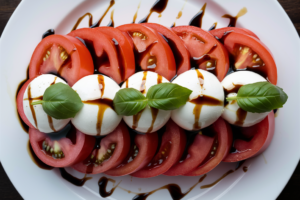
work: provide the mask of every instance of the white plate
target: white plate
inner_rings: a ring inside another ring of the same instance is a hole
[[[275,199],[279,194],[287,182],[296,166],[300,156],[299,112],[300,72],[300,47],[299,38],[290,20],[278,2],[274,0],[235,0],[217,0],[215,1],[208,1],[205,15],[203,19],[203,28],[208,29],[214,22],[218,21],[218,27],[225,27],[229,20],[220,17],[225,13],[236,15],[240,9],[244,7],[248,8],[248,13],[239,19],[237,26],[251,29],[269,47],[273,54],[278,68],[278,85],[283,87],[289,98],[284,108],[279,110],[279,114],[276,120],[276,130],[274,138],[269,148],[260,156],[247,160],[244,165],[248,166],[248,172],[244,173],[241,168],[226,177],[216,185],[207,189],[200,189],[201,185],[212,183],[230,169],[234,169],[236,165],[223,163],[209,173],[202,183],[198,184],[184,199]],[[1,90],[0,148],[1,162],[12,182],[23,198],[32,200],[37,199],[101,199],[98,192],[98,181],[102,174],[96,175],[82,187],[76,187],[62,179],[58,170],[46,171],[40,169],[33,163],[28,155],[26,148],[28,136],[21,127],[17,117],[15,101],[15,95],[18,83],[26,77],[26,71],[32,52],[41,39],[42,34],[50,28],[54,28],[59,35],[68,33],[78,18],[86,12],[91,12],[97,20],[108,6],[109,1],[54,0],[50,1],[27,0],[21,2],[8,23],[2,35],[0,48]],[[161,176],[149,179],[142,179],[126,177],[114,178],[117,182],[121,181],[120,186],[134,192],[147,192],[169,183],[179,184],[184,192],[198,181],[199,177],[173,177]],[[131,23],[140,0],[126,0],[116,2],[114,16],[116,26],[126,23]],[[178,0],[170,0],[160,20],[157,13],[153,13],[149,21],[158,22],[167,26],[171,25],[185,2]],[[187,24],[193,15],[200,10],[205,1],[188,0],[183,10],[182,17],[176,21],[177,25]],[[145,17],[155,0],[143,0],[137,17],[137,21]],[[134,195],[118,188],[109,199],[123,200],[132,199]],[[152,195],[148,199],[170,199],[169,193],[165,190],[161,190]],[[110,11],[101,24],[105,25],[109,22]],[[87,19],[82,21],[82,26],[87,24]],[[83,174],[73,172],[79,177],[83,177]]]

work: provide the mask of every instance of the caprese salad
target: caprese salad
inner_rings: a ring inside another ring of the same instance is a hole
[[[105,173],[112,176],[121,176],[130,174],[135,177],[146,178],[163,174],[171,176],[197,176],[209,172],[221,162],[236,162],[250,158],[264,151],[272,140],[275,125],[273,109],[279,109],[287,100],[287,95],[277,85],[277,71],[275,62],[270,51],[254,33],[246,29],[232,27],[216,29],[209,32],[193,26],[180,26],[169,28],[152,23],[128,24],[114,28],[110,27],[84,28],[75,30],[66,35],[51,35],[44,38],[37,46],[33,52],[29,68],[29,79],[22,87],[17,96],[17,109],[22,119],[29,127],[30,142],[34,152],[45,164],[55,167],[72,167],[79,172],[91,174]]]

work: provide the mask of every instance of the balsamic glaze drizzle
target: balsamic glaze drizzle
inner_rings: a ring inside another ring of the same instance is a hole
[[[150,10],[149,14],[144,18],[137,23],[147,23],[149,19],[149,18],[153,12],[159,13],[160,14],[159,17],[160,17],[162,12],[164,11],[167,6],[168,2],[168,0],[157,0],[154,4]]]
[[[85,176],[81,179],[78,178],[73,176],[67,172],[64,168],[59,168],[61,176],[66,180],[76,186],[83,186],[85,183],[87,181],[91,179],[93,178],[91,177],[86,177],[87,174],[85,174]]]
[[[230,19],[230,21],[228,25],[228,27],[235,27],[236,25],[237,19],[242,16],[246,14],[247,13],[247,9],[245,7],[241,9],[235,17],[232,16],[228,14],[226,14],[221,17]]]
[[[28,153],[32,160],[36,165],[37,166],[42,169],[47,170],[51,170],[54,168],[52,167],[48,165],[47,165],[40,160],[36,155],[33,150],[29,140],[28,139],[27,149]]]
[[[49,29],[42,35],[42,39],[43,39],[48,36],[55,34],[55,33],[54,29]]]
[[[193,26],[201,28],[202,26],[202,20],[205,13],[205,11],[207,3],[205,3],[199,12],[193,17],[189,23],[190,26]]]

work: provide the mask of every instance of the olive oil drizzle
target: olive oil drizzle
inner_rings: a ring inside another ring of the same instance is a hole
[[[150,10],[149,14],[144,18],[137,23],[147,23],[152,13],[155,12],[159,14],[160,14],[159,17],[161,17],[161,14],[165,9],[167,7],[168,1],[169,0],[157,0],[154,4]]]
[[[228,27],[235,27],[236,25],[237,19],[242,16],[246,14],[247,12],[247,8],[245,7],[243,7],[238,13],[235,17],[228,14],[223,15],[222,18],[228,18],[230,21],[228,25]]]

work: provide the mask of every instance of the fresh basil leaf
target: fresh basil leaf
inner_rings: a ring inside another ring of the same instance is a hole
[[[189,97],[192,92],[192,90],[188,89],[177,84],[171,83],[160,83],[149,88],[149,89],[147,93],[148,102],[149,106],[159,109],[166,110],[173,110],[178,108],[185,104],[189,98]]]
[[[143,109],[144,109],[147,104],[148,101],[144,95],[139,91],[133,88],[123,88],[125,89],[120,89],[116,94],[113,100],[114,108],[117,114],[119,115],[123,115],[128,116],[137,114],[137,113]]]
[[[56,119],[65,119],[75,117],[76,113],[82,108],[83,104],[79,96],[69,85],[61,83],[56,83],[47,88],[43,96],[43,100],[41,101],[37,101],[32,103],[32,105],[40,104],[42,103],[43,108],[46,113],[50,116]]]
[[[286,102],[288,98],[287,94],[283,91],[283,89],[268,82],[255,82],[257,83],[249,84],[245,85],[240,88],[237,94],[237,96],[233,97],[225,98],[228,100],[237,100],[238,105],[244,110],[249,112],[256,113],[261,113],[270,111],[274,109],[281,108]]]

